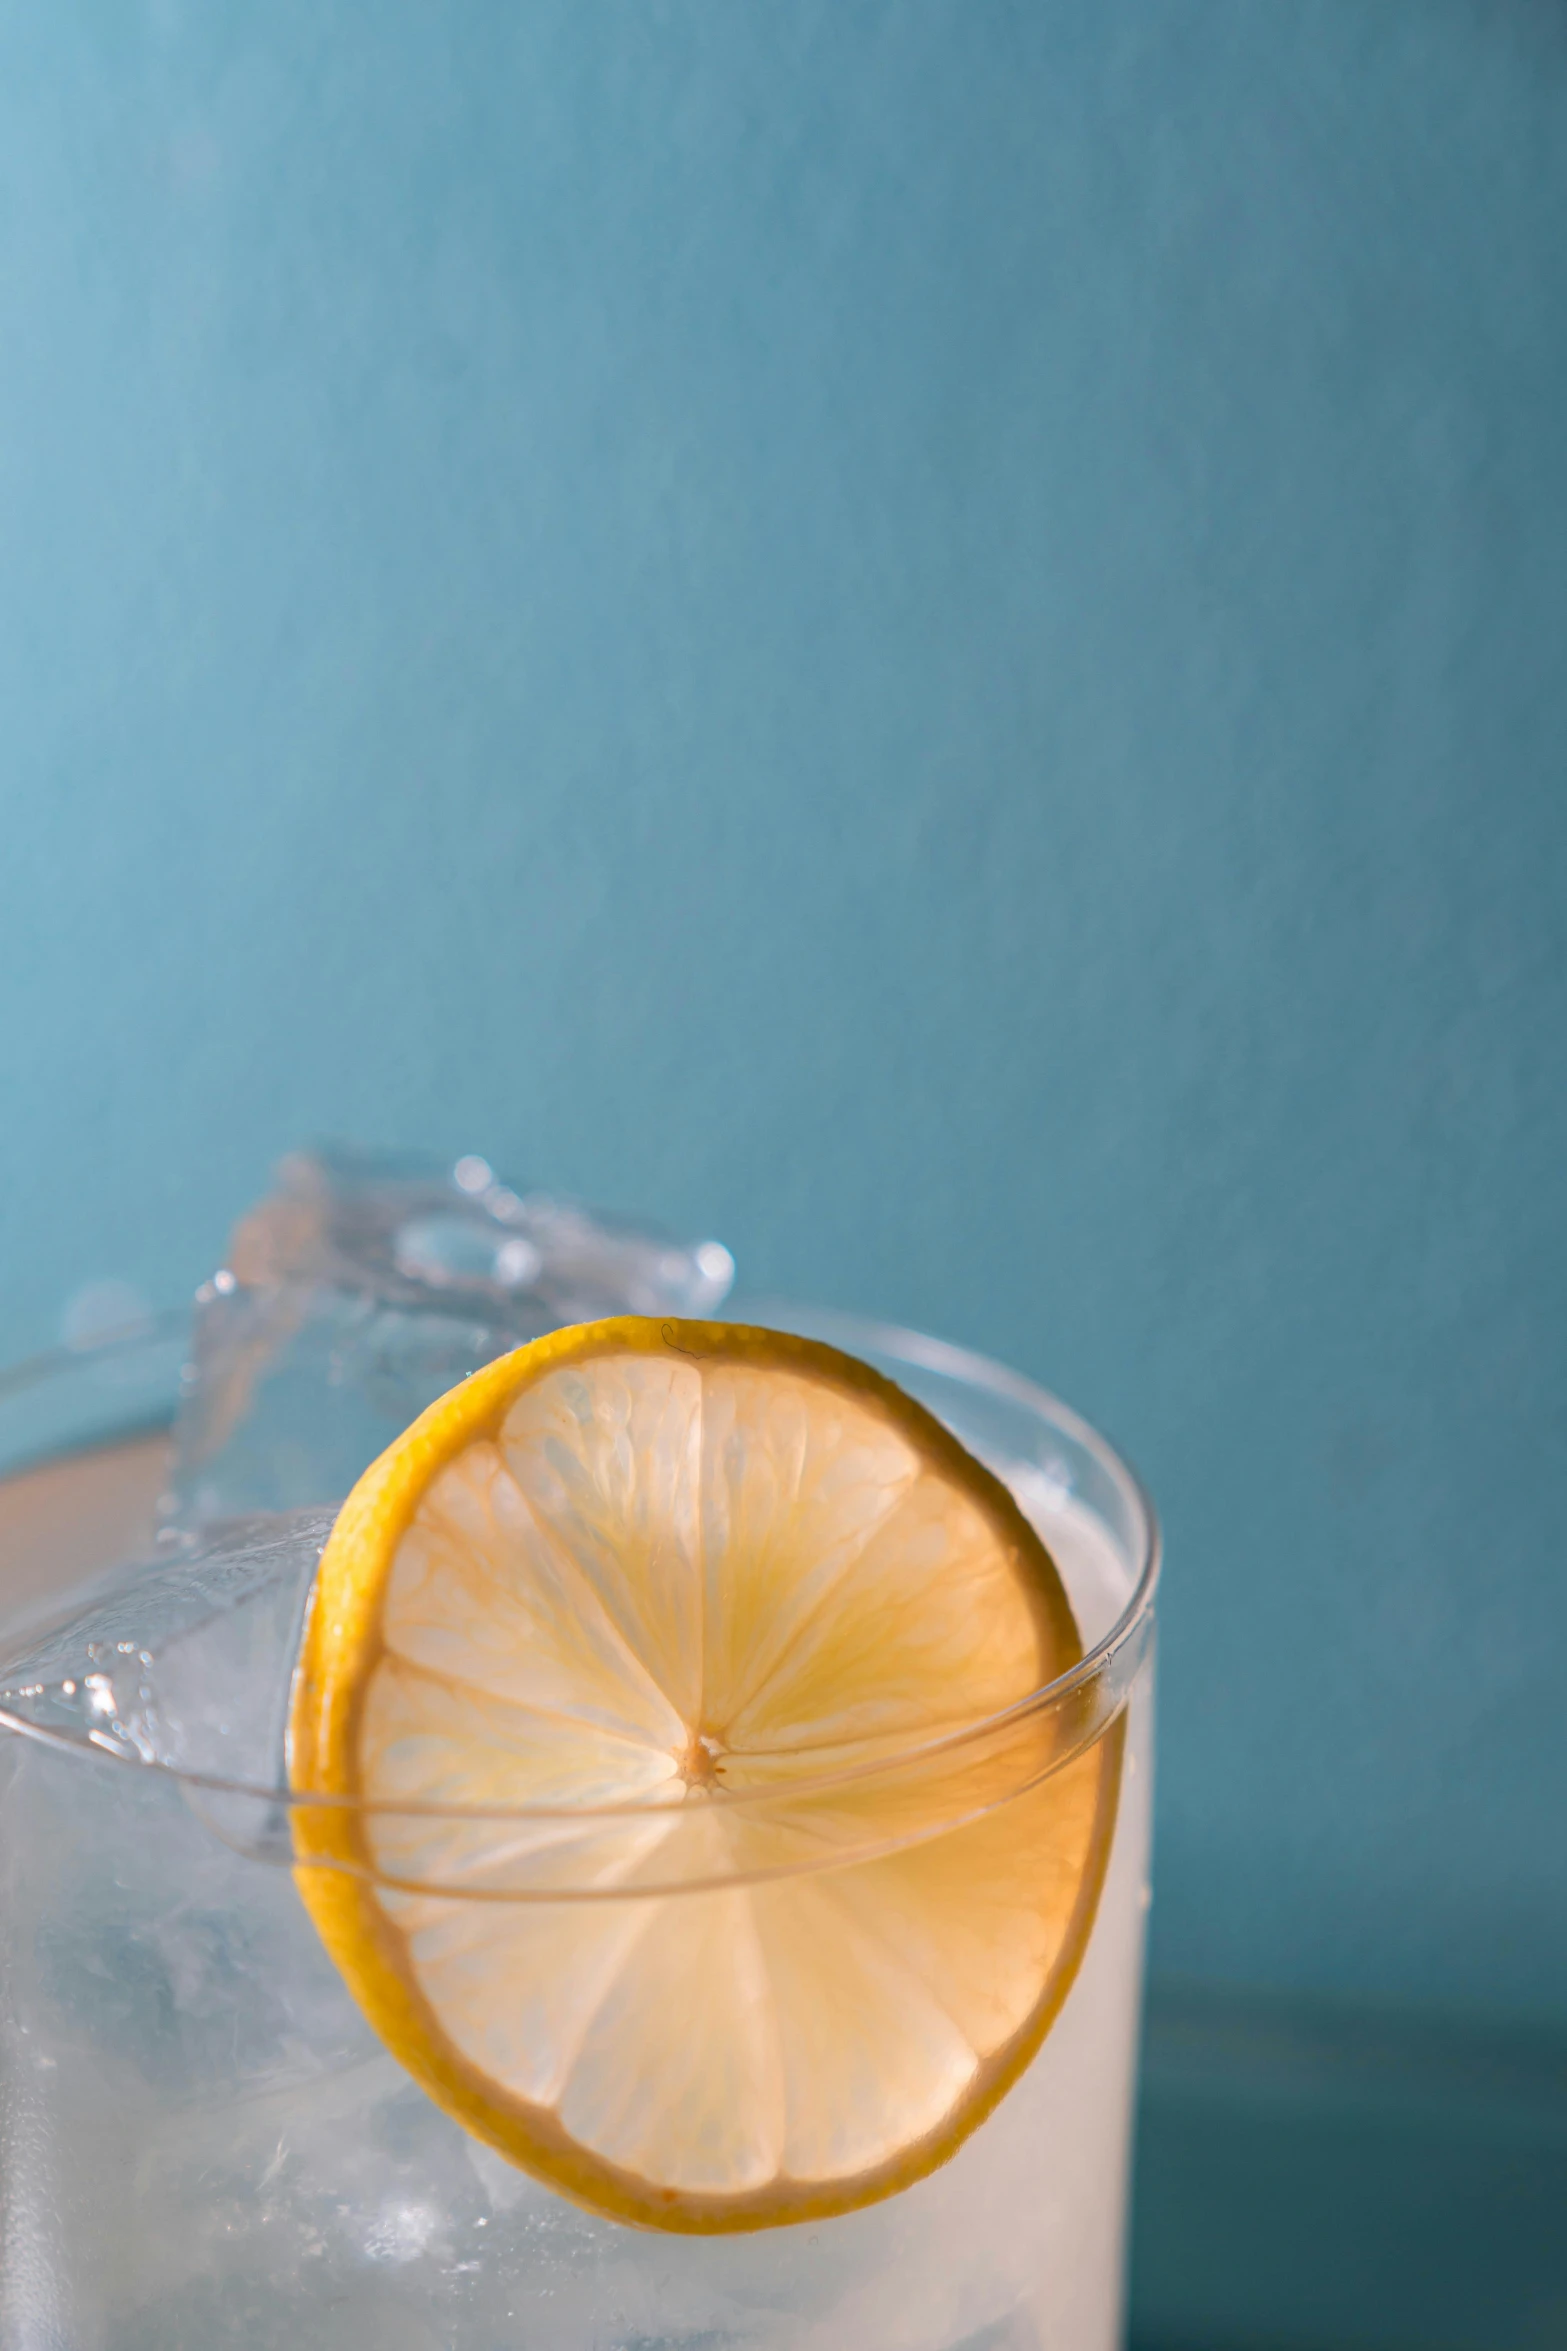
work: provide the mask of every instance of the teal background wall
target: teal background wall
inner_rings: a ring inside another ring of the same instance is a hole
[[[1201,1979],[1567,2019],[1564,1130],[1567,549],[1567,12],[1545,0],[1182,0],[784,0],[485,4],[0,0],[0,1335],[8,1356],[52,1340],[67,1295],[112,1275],[163,1301],[195,1283],[280,1150],[318,1133],[488,1153],[509,1171],[729,1240],[748,1280],[914,1321],[1014,1360],[1104,1422],[1148,1474],[1170,1531],[1157,1966]]]

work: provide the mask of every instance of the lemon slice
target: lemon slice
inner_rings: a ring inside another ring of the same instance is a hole
[[[689,2232],[755,2228],[844,2212],[908,2185],[950,2155],[1019,2075],[1065,1997],[1091,1928],[1119,1790],[1119,1727],[1063,1760],[1018,1704],[1080,1657],[1077,1629],[1054,1564],[1008,1492],[917,1404],[866,1366],[818,1343],[738,1326],[626,1318],[555,1333],[485,1368],[430,1408],[365,1475],[341,1513],[321,1563],[292,1693],[288,1767],[294,1792],[352,1801],[294,1807],[297,1883],[319,1931],[368,2019],[411,2074],[470,2131],[567,2196],[620,2219]]]

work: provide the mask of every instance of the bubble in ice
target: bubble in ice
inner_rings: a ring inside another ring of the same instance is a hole
[[[622,1313],[703,1315],[720,1305],[734,1280],[734,1260],[720,1241],[685,1242],[506,1182],[476,1153],[448,1164],[342,1151],[299,1153],[282,1162],[275,1191],[240,1221],[228,1261],[197,1294],[192,1356],[179,1418],[168,1524],[187,1533],[250,1513],[339,1502],[369,1462],[436,1397],[493,1357],[561,1325]]]

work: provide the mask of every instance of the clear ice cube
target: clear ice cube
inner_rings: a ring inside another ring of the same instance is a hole
[[[160,1557],[111,1571],[90,1593],[76,1595],[69,1619],[39,1626],[0,1660],[0,1709],[9,1720],[57,1746],[107,1755],[127,1764],[157,1764],[191,1778],[188,1799],[227,1842],[264,1859],[289,1858],[287,1818],[276,1798],[286,1786],[286,1717],[293,1665],[315,1571],[332,1523],[331,1513],[297,1512],[231,1523],[204,1541],[171,1542]]]
[[[192,1358],[179,1419],[169,1524],[187,1532],[248,1513],[335,1504],[391,1439],[440,1394],[493,1357],[561,1325],[626,1312],[701,1316],[721,1304],[735,1275],[731,1253],[716,1241],[684,1243],[541,1194],[518,1192],[475,1155],[451,1165],[342,1151],[295,1154],[281,1164],[276,1191],[242,1219],[233,1236],[229,1263],[197,1292]]]

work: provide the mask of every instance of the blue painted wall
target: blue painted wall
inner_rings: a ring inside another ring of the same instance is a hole
[[[282,1148],[317,1132],[484,1151],[523,1175],[727,1237],[751,1280],[915,1320],[1013,1359],[1098,1415],[1144,1466],[1170,1522],[1159,1965],[1205,1977],[1567,2015],[1562,1108],[1567,587],[1567,14],[1552,0],[1182,0],[781,0],[487,4],[2,0],[0,42],[0,1329],[7,1355],[51,1338],[63,1298],[90,1276],[183,1294]]]

